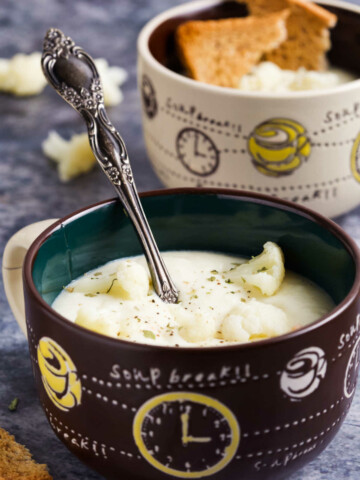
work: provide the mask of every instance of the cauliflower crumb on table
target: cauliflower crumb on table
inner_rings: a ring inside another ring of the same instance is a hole
[[[19,96],[28,96],[40,94],[44,89],[47,83],[41,67],[41,52],[34,52],[30,54],[19,53],[15,55],[10,59],[0,58],[0,91],[10,93]],[[101,78],[104,94],[104,102],[106,106],[112,106],[117,105],[122,101],[123,97],[120,87],[127,80],[127,72],[123,68],[109,65],[106,59],[101,58],[94,60]]]

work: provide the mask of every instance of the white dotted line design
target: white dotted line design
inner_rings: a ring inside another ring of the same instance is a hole
[[[26,322],[27,326],[28,334],[28,338],[31,343],[33,346],[35,351],[37,351],[38,344],[37,343],[35,334],[33,329],[28,322]],[[30,357],[33,362],[37,364],[38,364],[38,361],[36,357],[34,357],[30,352]]]
[[[253,432],[246,432],[242,433],[242,437],[246,438],[250,436],[257,436],[269,434],[271,431],[278,432],[294,427],[300,426],[307,422],[311,421],[318,418],[323,415],[325,415],[328,413],[345,400],[345,396],[341,396],[338,400],[334,402],[327,407],[320,411],[318,411],[306,417],[301,418],[300,420],[296,420],[286,423],[282,425],[275,426],[274,428],[266,428],[262,430],[256,430]]]
[[[331,358],[331,362],[335,362],[343,356],[345,352],[345,348],[344,348],[335,356]],[[347,350],[348,349],[352,348],[355,344],[359,337],[360,336],[356,336],[353,340],[346,345]]]
[[[104,403],[108,403],[114,406],[120,406],[122,409],[132,411],[130,412],[136,413],[137,409],[136,407],[131,407],[128,405],[118,400],[114,399],[110,399],[107,395],[103,395],[102,393],[98,392],[94,392],[94,391],[83,386],[82,390],[89,395],[94,395],[95,398],[104,402]]]
[[[38,362],[37,358],[35,358],[30,352],[30,357],[33,362],[37,364],[38,364]]]
[[[65,439],[68,439],[70,437],[69,432],[75,436],[90,442],[93,444],[99,444],[100,446],[105,448],[112,452],[116,452],[116,448],[113,446],[109,446],[104,443],[101,443],[96,440],[90,440],[90,438],[79,432],[77,432],[73,429],[69,429],[69,427],[65,425],[55,416],[43,405],[43,407],[48,415],[49,415],[50,423],[54,423],[55,426],[59,433],[63,433]],[[119,450],[120,455],[125,456],[129,458],[135,458],[142,459],[142,457],[133,453],[122,450]],[[56,426],[56,423],[65,429],[67,432],[64,432]],[[94,451],[95,455],[99,456],[99,453],[95,452]],[[102,456],[106,459],[109,458],[105,455]]]
[[[112,388],[114,387],[120,389],[124,387],[128,389],[135,388],[139,390],[141,389],[145,389],[149,390],[154,389],[158,390],[163,389],[171,390],[174,389],[183,389],[185,388],[190,390],[200,388],[198,389],[209,388],[224,387],[241,383],[246,383],[250,381],[257,381],[261,379],[265,380],[271,378],[271,374],[265,373],[264,374],[254,375],[250,377],[240,377],[227,380],[220,380],[216,382],[205,383],[173,384],[168,384],[164,386],[159,385],[134,383],[133,385],[129,383],[123,384],[119,382],[113,382],[101,379],[94,376],[90,378],[91,382],[105,387]],[[348,343],[344,349],[335,356],[331,358],[331,362],[335,362],[343,356],[346,348],[349,349],[353,347],[357,339],[357,337]],[[109,401],[109,399],[107,395],[96,393],[96,398],[101,399],[105,402]],[[83,385],[82,390],[90,395],[94,394],[92,390]],[[83,380],[88,380],[89,378],[87,374],[82,374],[81,376]],[[110,400],[113,405],[118,405],[118,400]],[[281,375],[282,371],[278,370],[275,375]],[[36,364],[38,362],[35,358],[31,357]],[[341,401],[344,400],[342,396]]]
[[[91,377],[91,382],[103,386],[111,383],[115,387],[120,389],[124,387],[128,389],[132,388],[141,389],[158,389],[156,390],[165,389],[169,390],[176,389],[181,389],[185,388],[190,390],[200,388],[200,389],[207,388],[226,387],[224,386],[234,385],[251,381],[257,381],[261,379],[266,380],[272,376],[266,372],[265,374],[253,375],[250,377],[239,377],[226,380],[222,380],[206,383],[172,384],[168,384],[164,386],[159,385],[135,383],[135,384],[126,383],[125,385],[118,382],[117,383],[107,382],[96,377]],[[92,395],[92,390],[82,386],[83,390]],[[96,398],[107,397],[108,396],[96,393]],[[86,374],[81,376],[84,380],[89,378]]]
[[[166,178],[172,176],[188,182],[197,184],[201,183],[201,186],[215,186],[229,188],[238,188],[260,192],[270,193],[271,192],[280,192],[308,189],[317,188],[335,185],[345,181],[353,180],[353,176],[350,174],[346,176],[340,177],[324,182],[316,182],[312,184],[283,186],[275,187],[257,187],[253,185],[249,185],[209,180],[202,178],[201,179],[184,175],[174,170],[163,164],[158,160],[160,167],[154,164],[154,168],[158,171],[160,176],[162,175]],[[177,156],[163,146],[146,130],[147,134],[156,147],[167,155],[177,160]]]
[[[239,133],[233,134],[221,130],[222,127],[209,127],[190,119],[187,117],[182,117],[180,114],[172,112],[166,107],[161,107],[160,110],[171,117],[174,118],[183,123],[203,130],[208,131],[229,137],[232,136],[235,138],[241,138],[248,141],[249,135],[240,135]],[[340,128],[343,126],[358,120],[360,117],[360,115],[356,114],[352,116],[336,123],[322,128],[309,134],[310,136],[314,136],[316,137],[320,134],[325,134],[332,130],[336,128]],[[311,144],[314,146],[319,146],[321,145],[326,147],[333,146],[341,146],[344,144],[354,142],[354,139],[351,139],[338,142],[324,142],[323,145],[315,142]],[[232,124],[232,129],[236,128],[236,124]]]
[[[320,440],[319,445],[324,441],[323,437],[339,424],[339,423],[346,414],[350,407],[350,403],[341,415],[328,427],[324,429],[317,434],[304,440],[289,446],[262,451],[252,452],[242,455],[236,455],[235,459],[240,460],[244,458],[251,459],[257,457],[261,457],[265,455],[272,455],[278,453],[287,452],[293,449],[296,449],[303,446],[308,446],[313,442]],[[91,440],[86,436],[65,425],[52,414],[43,403],[43,407],[50,418],[50,423],[57,423],[67,431],[69,431],[74,435],[83,438],[87,441]],[[342,396],[341,399],[331,405],[329,408],[308,417],[309,420],[326,413],[336,405],[338,405],[343,400]],[[136,458],[141,459],[141,455],[134,455],[133,453],[120,450],[119,453],[123,456],[127,456],[128,458],[132,458],[136,456]],[[115,452],[116,448],[112,446],[108,446],[101,442],[101,446],[109,449],[110,451]],[[261,432],[256,430],[253,435],[258,435],[262,433],[270,433],[270,429],[266,429]],[[297,425],[306,421],[305,417],[300,421],[291,422],[293,426]],[[65,439],[69,438],[69,434],[65,432],[63,434]],[[285,429],[290,427],[290,423],[288,423],[283,426]],[[275,427],[275,431],[279,430],[283,427]],[[250,435],[245,433],[244,432],[243,437],[247,437]],[[99,442],[93,439],[92,443],[96,444]],[[55,426],[60,434],[62,430]],[[105,454],[104,456],[105,460],[107,457]]]
[[[322,439],[325,435],[331,431],[342,419],[347,413],[347,412],[350,407],[350,404],[343,413],[328,427],[312,437],[310,437],[305,440],[293,444],[289,446],[279,448],[275,448],[268,450],[254,452],[250,452],[246,454],[240,455],[236,455],[235,458],[239,460],[245,458],[249,459],[266,455],[272,455],[278,453],[287,452],[293,449],[296,449],[300,447],[306,446],[320,439],[319,445],[326,439]]]

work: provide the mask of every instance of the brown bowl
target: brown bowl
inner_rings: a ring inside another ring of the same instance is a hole
[[[50,424],[57,435],[72,452],[88,465],[109,479],[144,480],[211,477],[218,480],[286,478],[318,455],[335,436],[349,409],[353,397],[359,363],[359,252],[354,242],[337,225],[312,211],[271,197],[237,191],[213,189],[201,190],[182,189],[153,192],[142,196],[143,205],[161,250],[185,249],[218,251],[249,256],[257,253],[267,239],[277,242],[284,251],[288,268],[305,275],[324,288],[334,299],[337,308],[307,327],[280,337],[249,344],[211,348],[177,348],[143,345],[107,337],[79,327],[56,313],[50,305],[64,285],[85,272],[116,258],[142,253],[134,231],[120,204],[115,199],[82,209],[57,222],[38,237],[29,250],[24,263],[24,284],[29,347],[39,397]],[[189,415],[189,440],[184,442],[180,416],[187,411]]]

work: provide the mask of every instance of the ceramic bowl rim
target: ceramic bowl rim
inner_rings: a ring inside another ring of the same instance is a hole
[[[52,318],[84,335],[116,345],[120,348],[125,346],[137,349],[149,349],[153,351],[164,350],[174,352],[203,352],[207,351],[218,352],[233,350],[247,350],[280,343],[306,334],[329,323],[336,318],[354,302],[359,295],[360,285],[360,252],[354,240],[339,226],[335,222],[308,208],[291,202],[265,195],[241,190],[214,188],[175,188],[149,191],[141,194],[143,198],[169,195],[206,194],[228,197],[235,197],[240,200],[271,206],[278,209],[291,212],[306,218],[324,228],[339,240],[352,257],[356,269],[354,282],[347,296],[333,310],[316,321],[293,332],[272,338],[251,343],[204,347],[186,347],[176,348],[172,346],[141,344],[105,336],[77,325],[56,312],[41,296],[35,286],[32,275],[33,266],[39,249],[44,242],[63,224],[74,220],[108,204],[118,202],[117,198],[108,199],[82,208],[58,220],[38,236],[30,247],[25,257],[23,271],[24,286],[27,285],[33,298]]]
[[[149,47],[149,41],[150,37],[156,28],[167,20],[186,12],[190,12],[202,7],[211,6],[224,2],[224,0],[194,0],[168,9],[149,20],[141,30],[139,34],[137,42],[138,56],[142,57],[151,67],[168,80],[172,80],[177,82],[182,85],[209,93],[239,98],[258,98],[262,100],[276,100],[276,101],[301,99],[308,98],[326,97],[337,94],[341,95],[353,90],[360,89],[360,79],[356,79],[344,84],[320,90],[303,91],[282,93],[270,92],[248,92],[239,90],[235,88],[223,87],[207,84],[184,76],[171,70],[160,63],[151,53]],[[323,5],[334,6],[360,15],[360,6],[354,4],[346,3],[340,0],[322,0],[318,2]]]

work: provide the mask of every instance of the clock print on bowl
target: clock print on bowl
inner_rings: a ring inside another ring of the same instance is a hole
[[[360,361],[360,338],[359,336],[350,354],[346,369],[344,383],[344,393],[346,398],[350,398],[354,394],[356,386],[357,380],[357,374]]]
[[[213,174],[217,169],[219,165],[220,155],[219,151],[211,138],[199,130],[194,128],[184,128],[178,133],[176,140],[176,151],[179,159],[188,171],[199,176],[207,176]]]
[[[146,114],[150,119],[154,118],[157,113],[158,108],[157,105],[156,94],[155,90],[151,81],[147,75],[143,75],[142,80],[141,88],[143,104],[144,109]]]
[[[153,397],[140,408],[134,420],[133,431],[135,442],[142,456],[154,467],[170,476],[184,478],[199,478],[212,475],[221,470],[231,461],[237,450],[240,439],[240,430],[234,414],[223,404],[212,397],[188,392],[176,392]]]

